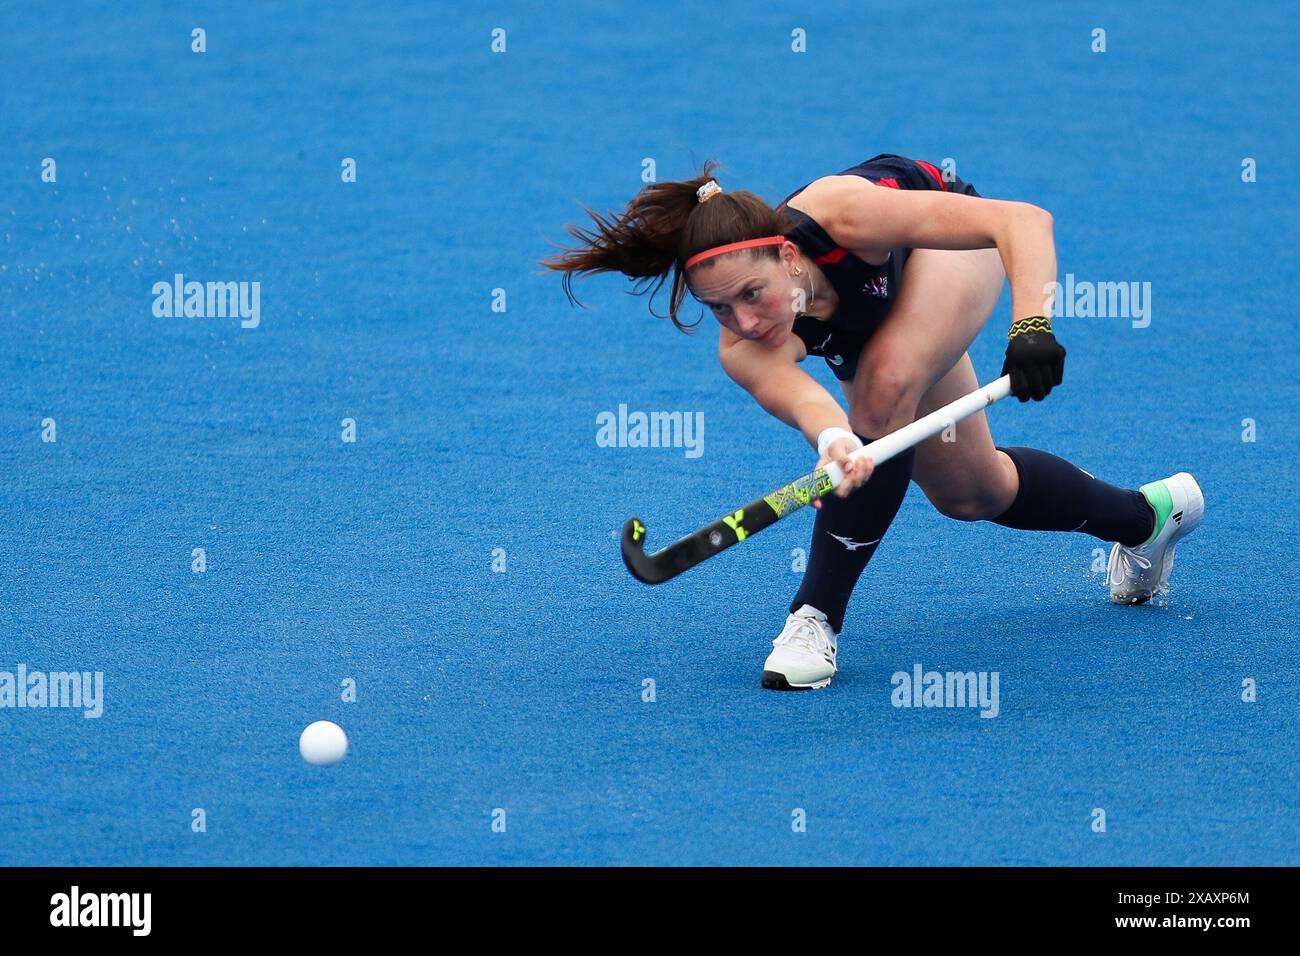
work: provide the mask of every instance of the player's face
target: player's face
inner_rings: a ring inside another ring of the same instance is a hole
[[[725,254],[692,270],[690,284],[693,295],[709,308],[720,323],[739,337],[758,342],[765,347],[776,348],[785,342],[791,333],[795,317],[794,305],[796,286],[784,260],[753,256],[746,253]]]

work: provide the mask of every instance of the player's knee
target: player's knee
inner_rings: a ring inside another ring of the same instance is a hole
[[[849,416],[851,427],[859,434],[877,438],[904,426],[913,420],[920,395],[914,378],[896,365],[883,363],[873,368],[870,364],[859,373],[865,376],[864,387],[855,397]]]

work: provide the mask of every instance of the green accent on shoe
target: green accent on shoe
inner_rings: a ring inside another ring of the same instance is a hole
[[[1149,538],[1138,547],[1145,547],[1153,542],[1163,529],[1172,511],[1172,495],[1163,480],[1142,485],[1139,490],[1145,497],[1155,513],[1156,519],[1153,532]]]

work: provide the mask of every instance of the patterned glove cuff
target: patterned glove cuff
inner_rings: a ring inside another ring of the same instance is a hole
[[[1008,340],[1018,335],[1033,333],[1052,333],[1050,319],[1044,316],[1032,316],[1013,321],[1008,334]]]

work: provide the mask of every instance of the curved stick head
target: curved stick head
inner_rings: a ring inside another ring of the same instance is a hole
[[[626,523],[622,533],[621,549],[624,562],[630,572],[639,580],[647,584],[658,584],[671,576],[664,573],[645,553],[646,527],[638,518],[632,517]]]

